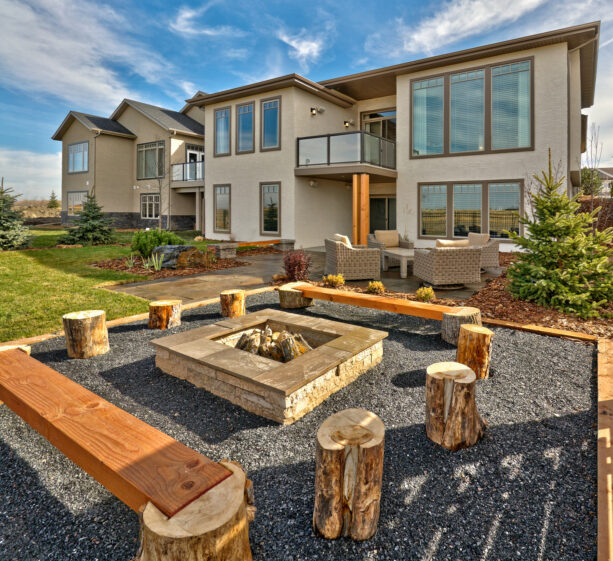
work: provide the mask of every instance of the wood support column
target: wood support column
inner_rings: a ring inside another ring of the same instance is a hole
[[[201,189],[197,188],[195,194],[195,228],[198,232],[202,230],[201,217],[201,201],[200,190]]]
[[[353,226],[352,235],[352,243],[355,245],[359,244],[359,202],[360,182],[360,178],[359,174],[353,174],[353,185],[352,208],[352,222]]]
[[[353,174],[353,193],[352,204],[353,226],[353,238],[352,243],[356,245],[361,244],[366,245],[370,226],[369,197],[369,174]]]

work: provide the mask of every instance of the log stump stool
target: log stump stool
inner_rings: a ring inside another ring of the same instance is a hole
[[[431,440],[447,449],[453,451],[474,445],[484,433],[486,423],[480,417],[476,407],[475,396],[476,377],[474,372],[467,366],[456,362],[441,362],[430,365],[427,369],[426,380],[426,434]]]
[[[245,315],[245,291],[240,289],[234,289],[230,290],[221,291],[220,296],[221,312],[223,316],[230,318],[239,317]]]
[[[181,324],[181,310],[182,300],[162,300],[160,301],[154,301],[149,303],[149,317],[148,328],[155,329],[165,330],[177,326]]]
[[[313,525],[315,532],[329,539],[335,539],[341,536],[350,537],[355,540],[364,540],[373,536],[376,532],[379,515],[382,479],[385,429],[383,422],[377,415],[362,409],[347,409],[331,416],[323,422],[317,433],[316,469],[315,484],[315,502],[313,518]]]
[[[248,523],[253,520],[254,514],[252,487],[240,465],[234,462],[221,461],[222,464],[233,472],[231,476],[218,484],[170,518],[161,513],[151,502],[146,505],[140,517],[141,535],[140,547],[135,561],[252,561],[252,556],[249,542]]]
[[[449,313],[443,313],[443,318],[441,328],[441,337],[446,342],[457,346],[460,328],[461,324],[472,324],[481,325],[481,314],[479,308],[469,307],[462,307]]]
[[[461,325],[456,356],[456,362],[466,365],[474,371],[477,379],[485,379],[489,377],[492,341],[494,333],[488,328],[482,326],[469,324],[467,325]]]
[[[105,317],[105,311],[101,310],[90,310],[70,313],[63,316],[63,324],[68,355],[69,357],[83,359],[92,357],[103,354],[109,351],[108,334]]]
[[[303,308],[311,306],[313,302],[313,298],[304,298],[301,291],[296,289],[295,286],[304,285],[304,282],[294,282],[282,285],[278,289],[280,304],[281,309],[292,309]]]

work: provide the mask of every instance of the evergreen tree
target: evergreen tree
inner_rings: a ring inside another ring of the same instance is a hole
[[[54,191],[52,191],[51,194],[50,199],[47,206],[49,209],[53,209],[61,207],[60,206],[60,204]]]
[[[534,211],[534,220],[521,218],[521,222],[525,225],[528,233],[525,237],[509,231],[510,238],[525,251],[518,254],[518,260],[508,268],[507,275],[510,280],[508,288],[515,297],[584,317],[597,317],[601,309],[613,300],[613,263],[609,259],[613,254],[613,229],[609,228],[601,232],[592,229],[599,207],[592,212],[578,212],[580,205],[577,201],[577,197],[569,198],[563,188],[564,178],[557,180],[552,171],[550,153],[548,172],[543,171],[541,176],[533,175],[539,186],[538,192],[530,194]]]
[[[15,209],[14,205],[19,195],[13,195],[13,190],[9,188],[0,187],[0,250],[18,249],[27,245],[28,241],[29,229],[23,223],[20,212]]]
[[[98,204],[94,195],[88,195],[82,210],[74,221],[74,227],[70,228],[67,234],[60,239],[58,243],[67,244],[103,245],[113,242],[113,232],[111,226],[112,220],[104,217],[102,211],[102,207]]]

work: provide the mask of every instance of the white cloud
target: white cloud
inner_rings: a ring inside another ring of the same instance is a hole
[[[546,2],[546,0],[515,0],[508,2],[485,0],[449,0],[435,14],[414,24],[408,24],[402,19],[395,20],[395,30],[372,36],[366,41],[366,50],[372,52],[385,52],[390,55],[395,56],[418,53],[431,53],[440,48],[464,38],[490,31],[496,27],[516,21]]]
[[[326,13],[320,12],[320,20],[327,20],[319,31],[315,32],[311,30],[303,29],[296,33],[290,33],[284,29],[278,30],[276,37],[290,47],[289,56],[297,60],[304,72],[308,72],[310,65],[319,61],[324,50],[331,45],[333,35],[335,31],[333,20]]]
[[[0,69],[3,87],[33,95],[49,95],[92,110],[108,112],[113,109],[122,98],[134,95],[112,66],[124,67],[153,84],[162,77],[166,79],[173,68],[163,58],[129,37],[130,25],[120,14],[109,7],[90,1],[67,0],[63,2],[48,0],[0,0],[0,38]]]
[[[196,93],[197,89],[196,85],[193,82],[185,80],[179,80],[178,84],[183,92],[189,97],[190,97]]]
[[[59,198],[61,191],[61,152],[50,154],[39,153],[30,151],[0,148],[0,175],[4,177],[5,187],[12,187],[17,194],[22,194],[24,199],[47,198],[53,189]]]
[[[216,1],[211,1],[196,9],[185,7],[180,8],[176,18],[169,23],[169,28],[177,34],[186,35],[202,35],[212,37],[240,37],[245,35],[245,32],[231,26],[207,26],[195,21],[202,16],[213,6],[220,2]]]

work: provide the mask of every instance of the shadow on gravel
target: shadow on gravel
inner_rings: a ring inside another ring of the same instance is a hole
[[[426,369],[418,369],[401,373],[392,378],[392,384],[397,387],[402,388],[412,388],[425,386],[426,373]]]
[[[56,363],[60,363],[69,361],[74,359],[69,358],[67,352],[66,347],[64,346],[58,349],[46,351],[38,351],[34,350],[31,354],[32,357],[41,362],[47,364],[51,362]],[[64,344],[64,341],[62,337],[62,344]]]

